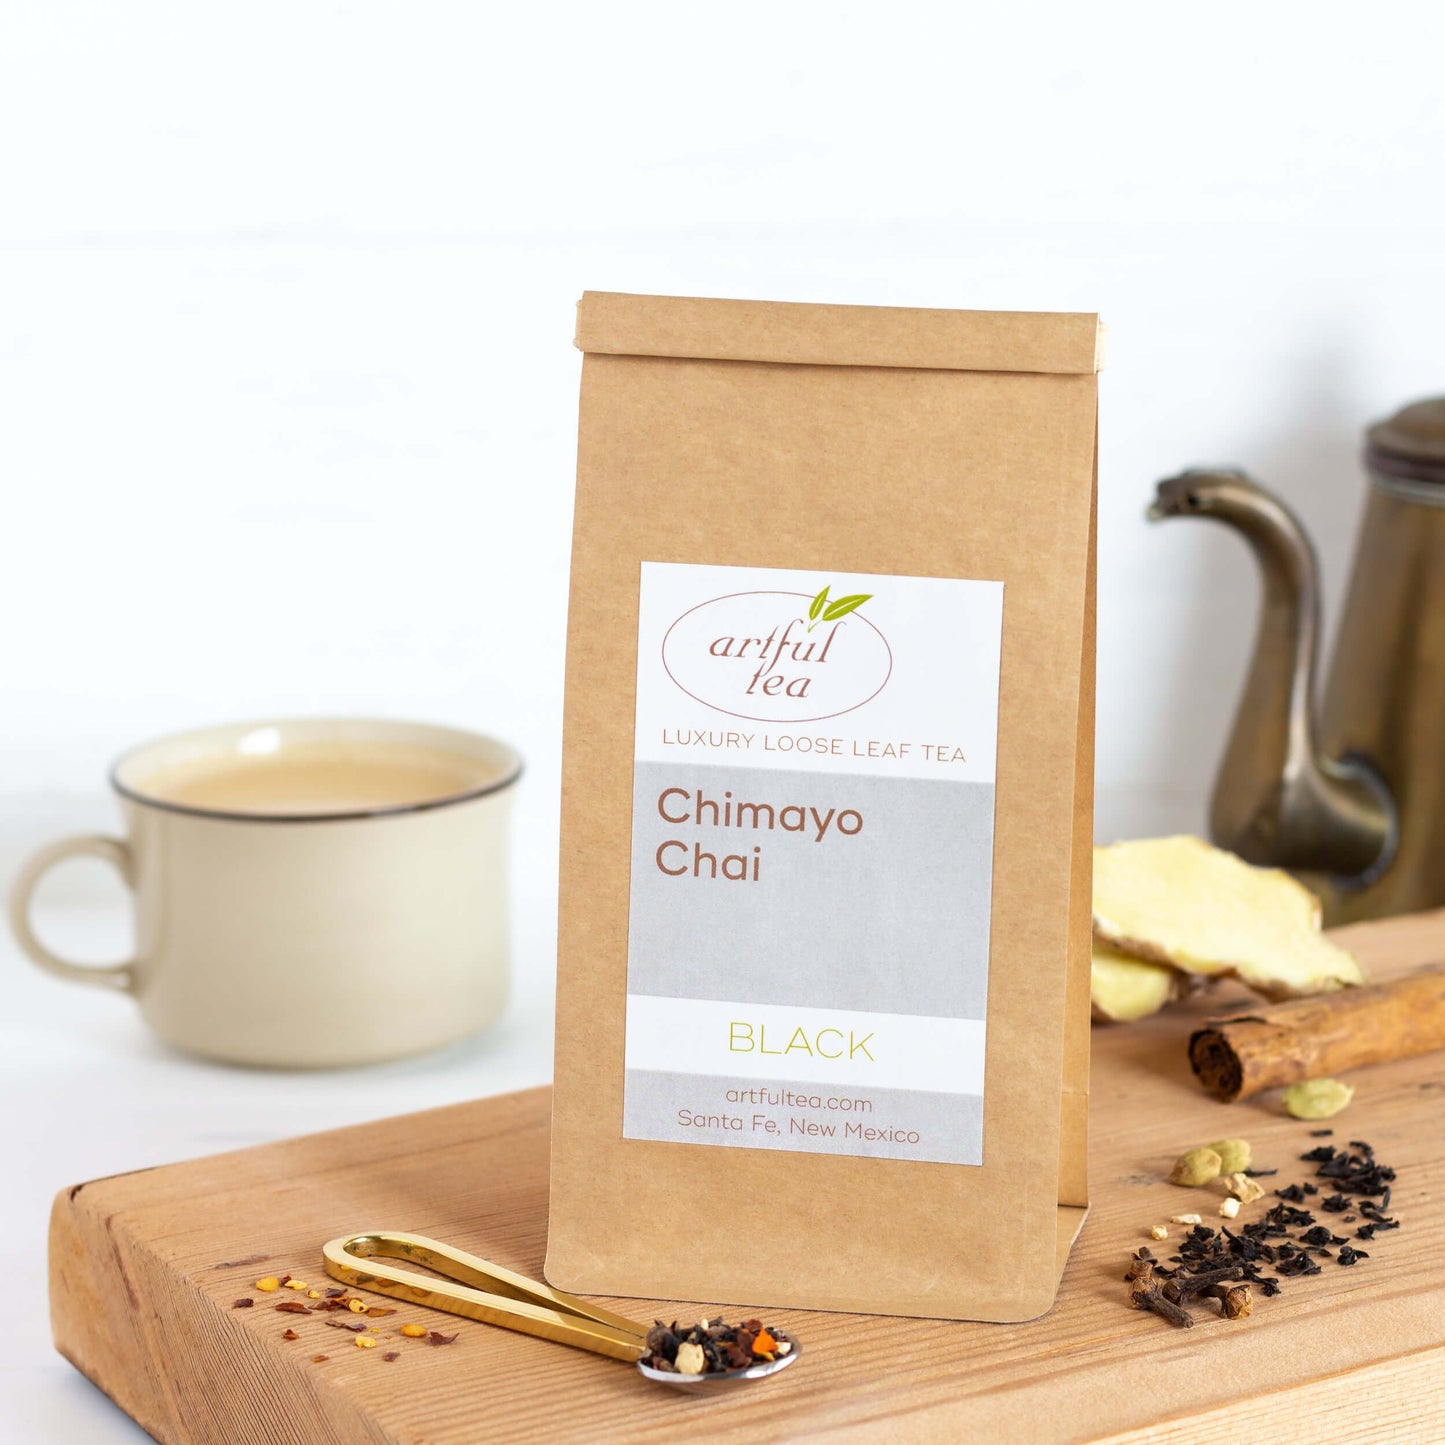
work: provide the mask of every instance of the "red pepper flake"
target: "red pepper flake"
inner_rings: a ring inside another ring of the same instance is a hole
[[[328,1326],[356,1333],[364,1332],[368,1327],[360,1322],[353,1322],[349,1320],[328,1319],[323,1322]]]
[[[395,1350],[391,1350],[383,1353],[383,1359],[388,1362],[392,1362],[399,1358],[399,1352]]]
[[[317,1354],[312,1357],[312,1363],[318,1363],[326,1361],[329,1357],[324,1354]]]
[[[433,1346],[448,1345],[453,1343],[459,1338],[459,1332],[448,1336],[434,1330],[428,1334],[429,1341]]]
[[[388,1316],[397,1312],[395,1308],[373,1306],[365,1309],[365,1314],[370,1317],[379,1317]]]
[[[248,1297],[244,1297],[233,1301],[232,1309],[245,1309],[254,1307],[254,1299]]]
[[[294,1341],[299,1339],[299,1334],[293,1329],[288,1328],[283,1334],[282,1338],[289,1341]]]
[[[342,1288],[329,1288],[324,1293],[325,1298],[329,1300],[343,1298],[347,1292]]]
[[[309,1311],[307,1306],[298,1301],[287,1301],[275,1305],[273,1308],[279,1312],[294,1313],[308,1313]]]
[[[290,1273],[286,1273],[280,1278],[279,1283],[283,1288],[287,1283],[293,1279],[293,1277]]]

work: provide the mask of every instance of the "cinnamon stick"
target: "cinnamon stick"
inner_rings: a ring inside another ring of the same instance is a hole
[[[1190,1062],[1202,1086],[1225,1103],[1298,1081],[1334,1075],[1364,1065],[1402,1059],[1445,1048],[1445,965],[1436,965],[1389,983],[1353,988],[1265,1007],[1254,1013],[1213,1021],[1192,1035],[1189,1046]]]

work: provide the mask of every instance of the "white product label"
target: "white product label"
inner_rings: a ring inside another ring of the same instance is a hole
[[[640,583],[624,1132],[630,1138],[977,1164],[982,1160],[983,1079],[1003,586],[999,582],[644,563]]]

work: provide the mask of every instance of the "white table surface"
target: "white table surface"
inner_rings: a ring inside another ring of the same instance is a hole
[[[513,1002],[500,1024],[483,1036],[427,1057],[364,1069],[330,1072],[265,1072],[215,1066],[178,1055],[150,1036],[129,999],[45,977],[24,959],[5,930],[0,942],[0,978],[4,984],[0,1032],[0,1271],[6,1308],[5,1344],[0,1353],[0,1442],[16,1445],[131,1445],[151,1438],[54,1351],[49,1328],[46,1269],[47,1220],[52,1198],[63,1187],[83,1180],[545,1083],[551,1077],[555,918],[544,886],[514,901],[515,972]],[[38,917],[48,941],[73,956],[103,959],[124,951],[124,929],[120,907],[74,902],[41,909]]]

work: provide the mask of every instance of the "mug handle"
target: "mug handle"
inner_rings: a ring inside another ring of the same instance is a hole
[[[128,845],[123,840],[101,835],[90,835],[63,840],[41,850],[26,863],[16,878],[10,900],[10,922],[19,945],[37,966],[59,977],[130,993],[134,992],[134,960],[112,965],[82,965],[65,960],[51,951],[39,940],[31,924],[30,909],[34,891],[44,874],[60,861],[73,856],[98,857],[112,864],[130,889],[134,888],[133,859]]]

